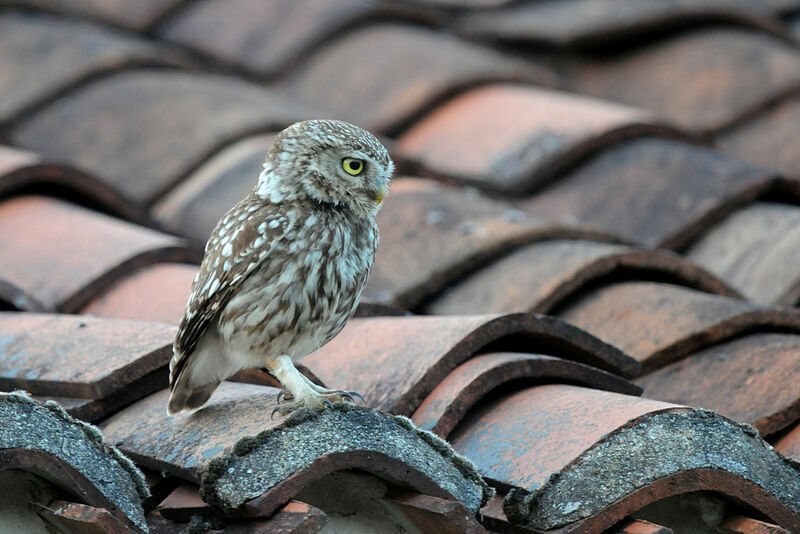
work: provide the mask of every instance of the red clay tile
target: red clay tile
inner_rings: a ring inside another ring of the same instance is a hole
[[[735,420],[754,425],[762,435],[772,434],[800,420],[800,336],[784,334],[753,334],[710,347],[638,379],[637,383],[644,388],[646,397],[711,409]]]
[[[747,428],[736,425],[715,414],[634,397],[564,385],[546,385],[502,395],[475,408],[451,435],[454,448],[474,461],[484,475],[504,488],[511,488],[503,507],[509,521],[542,531],[577,532],[600,532],[614,525],[629,514],[665,497],[690,491],[713,490],[747,503],[786,529],[800,526],[800,505],[794,496],[800,485],[800,473]]]
[[[59,0],[55,2],[51,0],[14,0],[13,4],[18,4],[81,16],[89,17],[138,30],[145,30],[168,11],[181,3],[181,0],[139,0],[134,3],[124,0]]]
[[[131,528],[112,515],[108,510],[77,503],[60,500],[56,500],[50,503],[39,512],[44,517],[48,523],[61,531],[70,532],[78,532],[88,534],[131,534]],[[135,532],[143,532],[139,530]]]
[[[197,261],[197,253],[187,248],[181,239],[136,226],[52,198],[25,196],[11,199],[0,203],[0,257],[15,259],[11,262],[4,262],[0,269],[0,278],[20,288],[35,298],[48,309],[69,312],[78,310],[114,281],[139,268],[156,262],[183,261]]]
[[[717,146],[724,152],[780,171],[790,176],[800,177],[800,142],[797,138],[797,125],[800,120],[800,98],[793,97],[764,112],[753,119],[734,129],[724,132],[717,140]]]
[[[146,267],[118,280],[108,289],[96,297],[82,309],[81,313],[120,319],[130,319],[177,324],[181,318],[189,295],[192,282],[198,269],[196,265],[173,263],[162,263]]]
[[[673,534],[673,530],[663,526],[639,519],[628,519],[608,531],[609,534]]]
[[[277,389],[223,381],[208,405],[193,414],[182,413],[168,418],[165,412],[168,389],[153,395],[109,418],[102,426],[103,434],[143,466],[164,471],[196,483],[202,481],[201,496],[213,507],[226,513],[265,517],[273,513],[307,485],[334,471],[352,469],[367,471],[425,494],[459,500],[474,514],[482,503],[484,489],[477,474],[452,462],[443,451],[432,447],[405,423],[391,416],[351,405],[340,404],[287,420],[279,416],[272,419],[267,415],[275,405]]]
[[[187,483],[182,483],[161,502],[158,507],[159,513],[164,517],[171,520],[181,522],[189,522],[192,516],[203,512],[207,513],[211,511],[210,507],[204,502],[200,496],[198,486]]]
[[[570,225],[558,225],[530,217],[507,203],[488,199],[468,190],[444,186],[428,181],[401,178],[394,181],[391,192],[377,218],[382,236],[372,273],[363,294],[380,302],[393,304],[406,309],[414,309],[427,299],[472,271],[524,244],[553,239],[590,239],[598,241],[618,241],[612,237],[597,231]]]
[[[749,300],[765,304],[773,303],[792,306],[800,302],[800,269],[796,267],[800,262],[800,208],[791,205],[774,203],[755,203],[734,213],[711,229],[686,252],[687,257],[695,263],[706,268],[739,289]]]
[[[774,442],[775,449],[782,454],[797,461],[800,461],[800,424],[796,424],[782,436]]]
[[[642,372],[648,372],[682,358],[714,343],[733,338],[746,332],[759,331],[800,331],[800,313],[761,307],[744,301],[699,292],[691,289],[660,283],[638,282],[624,282],[601,288],[566,305],[558,314],[563,319],[620,348],[642,363]]]
[[[369,407],[404,415],[411,415],[435,387],[457,367],[477,354],[500,351],[550,354],[587,364],[628,377],[637,370],[634,361],[614,348],[555,318],[530,314],[446,316],[434,317],[390,317],[367,319],[353,319],[333,341],[304,359],[303,363],[328,386],[356,391],[363,395]]]
[[[397,506],[412,522],[422,533],[453,534],[488,534],[486,530],[460,503],[431,496],[405,491],[397,491],[386,497],[389,501]]]
[[[535,354],[505,353],[491,353],[473,357],[449,373],[430,393],[411,417],[416,425],[446,438],[472,406],[495,390],[509,383],[564,382],[632,395],[640,395],[640,389],[629,382],[610,373],[582,364],[554,357]]]
[[[742,516],[733,516],[725,520],[720,526],[723,531],[728,532],[746,534],[789,534],[789,531],[773,524]]]
[[[288,91],[304,101],[330,111],[337,116],[379,131],[394,132],[439,101],[465,88],[494,81],[518,81],[552,86],[557,82],[552,71],[531,61],[523,61],[459,39],[446,33],[417,26],[384,23],[370,26],[351,32],[328,44],[295,70],[285,86]],[[343,75],[353,70],[354,58],[358,58],[358,75]]]
[[[175,63],[175,54],[158,49],[155,45],[119,32],[86,22],[38,13],[7,12],[0,15],[0,123],[22,116],[26,110],[54,99],[64,89],[101,72],[137,65]]]
[[[551,241],[524,246],[451,285],[440,295],[424,307],[425,312],[440,314],[471,313],[490,313],[520,311],[547,313],[563,302],[599,280],[670,280],[675,283],[713,293],[736,297],[738,293],[716,278],[676,255],[665,251],[656,251],[588,241]]]
[[[150,492],[150,496],[143,501],[143,507],[146,512],[150,512],[180,485],[180,481],[174,477],[170,477],[162,473],[148,470],[143,470],[145,481]]]
[[[492,85],[471,90],[443,104],[401,136],[397,145],[398,153],[408,159],[419,163],[423,174],[450,178],[488,190],[514,195],[530,191],[553,179],[592,153],[610,144],[634,137],[679,135],[644,111],[564,93],[514,85]]]
[[[345,35],[369,19],[401,14],[421,16],[420,10],[403,9],[398,5],[376,3],[365,0],[346,0],[333,3],[317,0],[284,0],[268,2],[257,0],[201,0],[188,6],[157,30],[160,37],[195,49],[225,62],[241,66],[254,73],[263,76],[274,75],[299,62],[308,51],[334,37]]]
[[[700,24],[724,23],[750,26],[785,36],[782,26],[769,18],[775,10],[763,2],[753,2],[749,0],[685,0],[654,2],[650,0],[612,0],[599,3],[592,0],[563,0],[555,2],[519,3],[504,9],[491,12],[472,12],[457,20],[456,28],[470,37],[515,42],[528,45],[545,44],[551,46],[585,49],[591,52],[599,47],[607,48],[623,46],[625,42],[646,35],[663,33],[665,28],[674,31]]]
[[[155,204],[152,211],[155,218],[169,228],[191,238],[196,242],[204,244],[210,235],[216,223],[228,210],[248,194],[255,186],[267,153],[274,139],[273,133],[265,135],[247,138],[223,149],[184,180]]]
[[[703,133],[716,131],[762,108],[771,100],[800,86],[800,53],[789,44],[767,34],[735,28],[705,28],[635,50],[624,56],[602,62],[595,60],[580,67],[568,84],[571,90],[652,110],[693,132]]]
[[[520,204],[519,208],[536,217],[594,225],[621,237],[652,247],[680,249],[715,222],[742,204],[770,191],[780,183],[772,173],[732,159],[705,148],[664,140],[648,139],[634,141],[610,148],[565,176],[550,187]]]
[[[171,356],[171,346],[175,333],[175,327],[161,324],[124,321],[115,321],[76,316],[26,313],[0,313],[0,325],[2,332],[0,387],[5,390],[22,389],[38,395],[62,396],[89,399],[100,399],[110,396],[124,387],[166,366]],[[140,391],[140,397],[148,393]]]
[[[236,79],[207,74],[168,71],[143,70],[125,72],[97,81],[37,112],[16,128],[11,136],[16,144],[85,168],[106,180],[112,186],[134,200],[147,203],[162,194],[217,150],[241,137],[261,131],[280,129],[297,120],[320,115],[315,111],[295,104],[283,95]]]

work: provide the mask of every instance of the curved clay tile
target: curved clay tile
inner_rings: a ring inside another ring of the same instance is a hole
[[[258,132],[280,129],[298,120],[323,114],[296,104],[284,95],[233,78],[207,74],[161,70],[138,70],[120,73],[94,82],[38,111],[15,128],[11,135],[15,144],[77,165],[94,173],[133,200],[145,203],[157,198],[216,151],[239,138]]]
[[[171,347],[176,328],[165,324],[100,319],[81,316],[27,313],[0,313],[0,329],[3,333],[0,361],[0,389],[7,390],[22,389],[39,396],[57,399],[72,415],[87,420],[95,420],[122,406],[164,387],[167,382],[167,365],[172,354]]]
[[[294,70],[285,85],[286,90],[301,100],[330,111],[337,116],[379,131],[395,131],[423,112],[450,95],[465,88],[495,81],[516,81],[552,86],[557,82],[551,70],[532,61],[524,61],[478,45],[472,44],[437,30],[416,26],[391,23],[381,23],[360,28],[329,43]],[[352,71],[357,57],[357,73]]]
[[[159,262],[197,261],[197,254],[186,247],[183,241],[168,235],[120,221],[52,198],[24,196],[0,202],[0,257],[14,259],[0,264],[0,278],[26,292],[50,310],[73,312],[82,307],[116,280],[142,267]]]
[[[800,489],[800,475],[794,466],[760,439],[752,428],[738,425],[716,414],[635,397],[565,385],[545,385],[503,395],[476,407],[459,425],[450,437],[454,448],[472,460],[485,477],[510,490],[503,507],[510,521],[542,531],[564,528],[561,532],[600,532],[647,505],[677,494],[694,491],[714,491],[748,504],[788,530],[800,529],[800,505],[796,497]]]
[[[695,263],[706,268],[741,291],[750,300],[760,303],[792,306],[800,301],[800,208],[792,205],[772,203],[755,203],[734,213],[711,229],[686,252],[686,256]]]
[[[647,136],[682,137],[679,133],[645,111],[565,93],[524,86],[499,84],[473,89],[446,102],[426,116],[400,137],[397,146],[398,154],[420,165],[422,174],[449,178],[484,189],[511,195],[527,193],[554,179],[593,153],[611,144],[628,139]]]
[[[796,126],[800,120],[800,99],[796,94],[736,128],[725,132],[718,137],[716,144],[722,151],[739,158],[751,161],[782,172],[789,176],[800,178],[800,143],[796,134]]]
[[[780,23],[769,18],[776,10],[762,2],[751,2],[747,0],[683,0],[663,2],[654,2],[650,0],[615,0],[598,3],[591,0],[564,0],[551,2],[523,3],[492,12],[469,13],[455,22],[458,31],[471,37],[512,42],[519,44],[588,49],[622,47],[627,41],[649,37],[658,38],[667,28],[674,32],[701,24],[725,23],[749,26],[771,32],[786,38],[786,32]]]
[[[5,12],[0,15],[0,111],[0,124],[24,116],[28,110],[53,100],[66,89],[101,73],[132,66],[176,64],[176,55],[144,40],[88,22],[36,13]]]
[[[139,208],[101,181],[69,166],[46,160],[35,154],[10,147],[0,145],[0,199],[28,194],[38,194],[63,198],[141,225],[149,226],[153,225],[148,216]]]
[[[647,139],[633,141],[607,149],[536,195],[520,203],[518,207],[533,216],[553,220],[567,220],[601,228],[621,237],[651,247],[681,249],[709,227],[742,204],[773,191],[784,182],[772,172],[725,156],[703,147],[665,140]],[[800,191],[786,191],[790,198],[800,198]]]
[[[339,404],[327,409],[305,411],[286,418],[265,416],[275,405],[276,389],[253,385],[224,382],[205,407],[191,414],[165,415],[168,390],[154,394],[108,419],[102,427],[105,436],[144,466],[165,471],[194,482],[202,481],[201,495],[211,506],[230,514],[264,517],[279,508],[306,486],[335,471],[358,469],[433,496],[461,501],[473,515],[488,497],[487,490],[479,475],[464,461],[455,457],[445,442],[415,429],[408,420],[347,404]]]
[[[554,239],[586,239],[615,242],[616,238],[588,228],[550,223],[529,216],[507,203],[489,199],[469,190],[443,186],[430,181],[402,178],[394,181],[391,192],[378,216],[381,240],[373,269],[365,290],[366,295],[380,302],[391,303],[407,309],[413,309],[432,296],[472,271],[525,244]]]
[[[411,417],[416,425],[445,438],[472,407],[491,392],[510,383],[547,383],[552,382],[569,383],[632,395],[640,394],[639,388],[617,376],[590,366],[556,357],[533,354],[509,353],[491,353],[473,357],[449,373],[430,393]]]
[[[578,68],[568,84],[571,90],[651,110],[693,132],[710,134],[762,109],[774,99],[800,87],[800,53],[795,47],[770,35],[745,29],[723,28],[704,28],[676,36],[667,40],[635,49],[627,54],[604,61],[593,61]]]
[[[157,33],[161,38],[193,48],[224,62],[242,67],[259,76],[275,75],[297,64],[305,54],[320,46],[331,46],[329,40],[348,36],[354,29],[364,25],[370,19],[398,16],[430,20],[431,15],[426,16],[421,9],[409,9],[397,4],[383,4],[360,0],[341,0],[334,3],[311,0],[281,0],[266,2],[259,0],[205,0],[190,4],[158,28]]]
[[[712,409],[729,418],[755,426],[762,435],[770,435],[800,420],[800,335],[773,334],[752,334],[701,350],[679,361],[661,368],[638,379],[637,383],[643,387],[645,396],[666,401]]]
[[[744,301],[709,294],[669,284],[645,282],[623,282],[600,288],[568,303],[557,313],[561,318],[620,348],[642,363],[642,371],[647,372],[683,358],[704,347],[754,331],[768,332],[783,331],[800,332],[800,314],[792,311],[766,308]]]
[[[643,280],[665,281],[711,293],[735,297],[740,295],[723,282],[675,254],[665,251],[652,250],[588,241],[561,241],[557,240],[532,244],[518,249],[447,287],[439,296],[424,306],[425,311],[437,314],[472,313],[488,313],[526,311],[548,313],[566,300],[600,281]]]
[[[14,4],[26,5],[26,6],[86,17],[141,31],[145,30],[162,16],[181,3],[181,0],[140,0],[134,3],[124,0],[60,0],[56,2],[49,0],[14,0]]]
[[[791,428],[782,436],[774,442],[775,449],[782,454],[797,461],[800,461],[800,424],[796,424]]]
[[[329,387],[356,391],[363,395],[369,407],[404,415],[412,414],[436,386],[461,364],[481,353],[501,351],[548,354],[590,365],[624,376],[637,373],[637,365],[632,359],[611,346],[555,318],[530,314],[504,315],[388,317],[365,319],[353,319],[335,339],[303,360],[304,364]]]
[[[4,422],[0,431],[0,470],[18,470],[44,475],[46,479],[89,505],[106,509],[135,533],[147,532],[141,501],[147,496],[147,489],[142,475],[129,460],[121,455],[118,450],[103,443],[103,438],[95,427],[75,420],[54,404],[42,404],[21,393],[0,393],[0,417]]]

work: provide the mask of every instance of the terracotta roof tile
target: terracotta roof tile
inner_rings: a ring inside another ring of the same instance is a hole
[[[0,124],[25,114],[26,109],[41,105],[52,99],[66,88],[101,72],[133,65],[175,63],[175,55],[160,49],[157,45],[95,24],[37,13],[3,12],[0,17]]]
[[[162,38],[191,47],[230,64],[239,65],[256,74],[264,76],[277,74],[301,59],[309,50],[324,44],[330,39],[345,35],[369,19],[380,18],[398,14],[420,17],[420,9],[413,10],[389,3],[383,4],[366,0],[346,0],[333,3],[317,0],[284,0],[269,2],[254,0],[203,0],[187,6],[159,27],[157,33]]]
[[[613,374],[579,363],[554,357],[535,354],[507,353],[492,353],[475,356],[457,367],[441,380],[411,416],[416,425],[446,438],[470,408],[491,392],[509,383],[560,382],[579,384],[584,386],[634,395],[639,395],[639,389],[629,382]]]
[[[297,68],[287,82],[287,90],[302,100],[330,111],[341,118],[381,131],[395,130],[426,109],[458,90],[491,81],[522,81],[551,85],[556,81],[551,71],[530,61],[524,62],[489,49],[473,45],[442,32],[415,26],[386,23],[359,29],[330,43]],[[352,70],[354,57],[358,57],[358,75],[348,75]],[[332,94],[330,87],[337,87]]]
[[[277,390],[260,386],[224,382],[206,407],[194,413],[167,417],[163,408],[169,391],[158,392],[112,417],[102,426],[105,436],[143,465],[168,472],[194,482],[202,482],[201,494],[206,502],[228,514],[251,516],[267,516],[284,504],[305,486],[331,472],[346,469],[359,469],[375,473],[391,482],[402,482],[418,491],[439,497],[460,500],[473,514],[482,503],[484,489],[475,477],[455,463],[438,442],[427,441],[402,421],[364,408],[339,404],[330,409],[313,411],[289,419],[265,417],[265,409],[274,404]],[[281,463],[268,463],[267,458],[284,458]]]
[[[800,461],[800,424],[796,424],[784,435],[774,442],[776,450],[784,455],[797,461]]]
[[[99,508],[77,503],[60,500],[54,500],[40,512],[46,519],[49,524],[54,526],[58,529],[68,532],[84,532],[96,534],[130,534],[131,529],[104,508]]]
[[[699,351],[684,359],[657,370],[637,380],[645,389],[646,397],[711,409],[735,420],[754,425],[762,435],[773,434],[800,419],[800,349],[800,337],[786,334],[752,334]]]
[[[771,191],[779,182],[774,173],[721,155],[705,148],[665,140],[648,139],[634,141],[608,149],[570,173],[542,192],[521,203],[519,207],[532,215],[552,220],[563,220],[597,226],[619,236],[645,245],[679,249],[685,246],[712,224],[739,205]]]
[[[597,231],[570,225],[553,224],[527,215],[510,204],[484,197],[473,191],[439,185],[429,181],[401,178],[394,181],[392,191],[378,217],[382,237],[374,267],[365,290],[366,295],[380,302],[394,303],[404,308],[413,309],[451,283],[455,282],[468,273],[525,244],[554,239],[586,239],[613,241],[617,239]]]
[[[747,517],[739,516],[734,516],[724,521],[720,526],[726,530],[743,534],[788,534],[788,531],[776,525]]]
[[[152,211],[155,218],[166,226],[187,236],[199,243],[205,243],[218,220],[233,206],[250,192],[256,183],[268,150],[272,145],[274,138],[273,133],[244,139],[224,148],[188,176],[155,204]]]
[[[593,152],[620,140],[651,135],[680,136],[675,131],[644,111],[564,93],[514,85],[492,85],[471,90],[441,105],[400,137],[397,147],[399,153],[410,160],[419,162],[423,174],[450,178],[485,189],[511,195],[528,192],[551,180]]]
[[[441,534],[487,534],[486,530],[460,503],[427,495],[422,495],[406,491],[397,491],[387,499],[397,506],[423,533],[434,532]]]
[[[0,203],[0,257],[14,258],[14,262],[4,262],[0,268],[0,278],[24,291],[47,309],[71,312],[79,309],[117,279],[143,266],[161,261],[192,261],[197,255],[186,248],[183,242],[177,238],[139,227],[50,198],[27,196],[16,198]]]
[[[684,34],[604,62],[594,61],[583,66],[569,83],[570,89],[652,110],[695,132],[711,132],[722,128],[763,107],[771,100],[800,86],[800,55],[794,47],[771,36],[742,29],[724,28],[702,30]]]
[[[141,320],[177,324],[182,316],[189,295],[192,282],[198,270],[196,265],[173,263],[162,263],[146,267],[118,280],[109,288],[96,297],[81,310],[82,313],[112,318]]]
[[[714,490],[741,500],[754,507],[785,528],[796,528],[799,524],[795,494],[800,478],[796,470],[750,430],[736,425],[710,412],[692,410],[650,400],[565,385],[546,385],[505,394],[476,408],[456,429],[452,437],[453,446],[472,460],[489,479],[513,490],[505,497],[504,510],[510,521],[545,531],[565,527],[565,531],[600,532],[649,503],[686,491]],[[486,439],[487,433],[505,436],[502,440]]]
[[[181,2],[181,0],[140,0],[134,4],[125,0],[14,0],[9,3],[34,7],[93,18],[138,30],[145,30],[160,17]]]
[[[671,253],[589,241],[570,241],[556,240],[533,244],[520,248],[448,287],[439,297],[425,305],[425,311],[438,314],[471,313],[495,313],[503,311],[528,311],[547,313],[572,296],[579,295],[583,287],[597,284],[601,280],[668,280],[677,284],[728,296],[739,296],[724,283],[676,255]]]
[[[711,229],[687,251],[687,257],[730,283],[753,301],[766,304],[775,303],[792,306],[800,302],[800,270],[795,266],[800,265],[800,211],[796,206],[773,203],[755,203],[734,213]]]
[[[630,519],[624,521],[615,527],[610,532],[613,534],[673,534],[673,530],[641,519]]]
[[[303,363],[328,386],[355,391],[363,395],[368,406],[404,415],[411,415],[436,386],[460,365],[477,354],[499,351],[552,354],[626,376],[636,374],[637,366],[633,360],[613,347],[555,318],[528,314],[503,315],[443,316],[439,317],[391,317],[351,320],[339,336],[322,348],[304,359]],[[365,344],[363,339],[372,339],[373,343]]]
[[[747,0],[675,0],[655,2],[648,0],[616,0],[597,3],[590,0],[557,1],[513,4],[505,9],[489,12],[471,12],[457,21],[456,26],[459,31],[469,36],[530,44],[545,44],[557,47],[573,47],[589,49],[600,47],[608,48],[650,33],[657,34],[667,28],[673,31],[687,26],[720,22],[749,25],[784,35],[780,24],[769,18],[775,9],[763,2],[751,2]]]
[[[800,120],[800,98],[795,97],[787,100],[766,111],[740,126],[724,133],[717,139],[717,144],[722,151],[780,171],[794,177],[800,177],[800,156],[798,156],[800,143],[795,136],[795,128]]]
[[[800,313],[761,307],[745,301],[703,293],[690,289],[661,283],[639,282],[624,282],[600,288],[568,304],[558,315],[571,323],[622,349],[642,363],[642,370],[646,372],[680,359],[712,343],[732,338],[745,332],[785,330],[800,331]]]
[[[177,487],[158,505],[157,511],[164,517],[174,521],[185,522],[189,522],[192,516],[201,513],[211,513],[211,509],[208,504],[203,501],[199,493],[199,487],[190,483],[182,483]]]
[[[142,202],[152,201],[221,147],[253,132],[281,128],[297,120],[320,115],[312,110],[295,104],[283,95],[234,79],[214,75],[168,71],[143,70],[125,72],[97,81],[37,112],[11,134],[15,143],[92,171],[132,199]]]

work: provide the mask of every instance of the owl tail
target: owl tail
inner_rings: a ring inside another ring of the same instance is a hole
[[[206,403],[219,384],[219,381],[208,384],[198,387],[190,388],[185,378],[188,373],[181,373],[170,395],[167,411],[168,415],[173,415],[183,410],[189,410],[198,408]]]

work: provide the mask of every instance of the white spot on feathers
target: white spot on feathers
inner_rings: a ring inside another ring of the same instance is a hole
[[[232,247],[230,242],[228,242],[223,248],[221,252],[222,256],[227,257],[231,255],[232,253]]]

